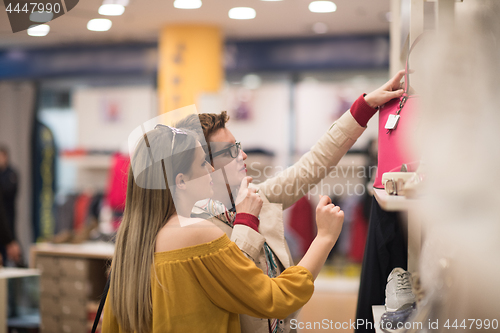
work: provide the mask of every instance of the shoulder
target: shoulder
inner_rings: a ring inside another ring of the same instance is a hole
[[[226,234],[222,230],[211,222],[207,220],[199,218],[192,218],[188,219],[185,219],[184,223],[173,221],[168,223],[159,232],[156,239],[156,252],[170,251],[187,247],[199,245],[213,241],[221,237]]]
[[[185,227],[187,232],[195,239],[198,241],[198,244],[210,242],[226,234],[222,230],[210,221],[205,219],[199,218],[193,218],[193,223]]]

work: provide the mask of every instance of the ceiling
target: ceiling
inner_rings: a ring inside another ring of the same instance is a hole
[[[113,23],[112,29],[105,32],[88,31],[86,25],[90,19],[103,17],[96,12],[104,0],[80,0],[77,6],[68,13],[48,23],[52,29],[46,37],[31,37],[24,31],[13,34],[4,7],[3,0],[0,4],[0,48],[45,46],[80,43],[106,43],[148,41],[157,41],[159,31],[164,25],[176,23],[194,23],[213,24],[222,27],[226,38],[241,40],[248,39],[281,38],[317,36],[312,29],[313,23],[322,22],[328,26],[327,35],[366,34],[389,33],[389,24],[385,15],[389,10],[391,0],[333,0],[337,5],[337,11],[332,13],[312,13],[307,9],[311,0],[287,0],[274,2],[255,0],[203,0],[202,8],[191,10],[173,8],[173,0],[131,0],[123,15],[118,17],[109,17]],[[233,20],[228,17],[229,9],[238,6],[253,7],[258,12],[254,20]]]

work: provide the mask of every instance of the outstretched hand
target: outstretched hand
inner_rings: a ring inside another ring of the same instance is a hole
[[[396,75],[383,85],[381,87],[366,95],[364,98],[367,104],[373,108],[378,108],[392,99],[401,97],[404,93],[404,89],[401,88],[400,82],[403,77],[405,73],[405,70],[400,70]]]

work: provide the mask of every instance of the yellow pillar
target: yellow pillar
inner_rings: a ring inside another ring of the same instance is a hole
[[[214,93],[219,91],[223,78],[222,54],[223,40],[221,31],[218,27],[206,25],[169,25],[161,29],[159,43],[159,59],[158,82],[159,104],[159,114],[174,110],[188,105],[195,104],[200,93]]]

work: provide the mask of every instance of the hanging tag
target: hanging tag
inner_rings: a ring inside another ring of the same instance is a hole
[[[399,120],[400,119],[400,115],[396,115],[390,114],[387,121],[385,125],[385,129],[387,129],[392,130],[396,128]]]

